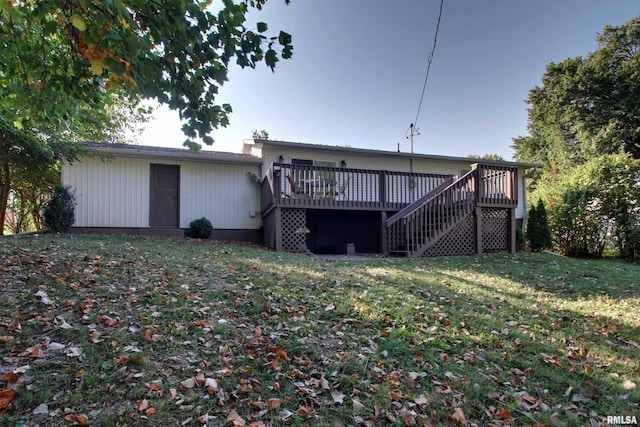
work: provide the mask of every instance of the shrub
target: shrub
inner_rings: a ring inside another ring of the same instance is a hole
[[[516,232],[516,250],[519,251],[523,251],[525,248],[525,234],[523,230],[517,227]]]
[[[552,242],[551,233],[549,228],[546,210],[542,199],[540,199],[537,204],[530,209],[527,221],[526,238],[529,244],[529,248],[534,251],[538,251],[552,247]]]
[[[70,187],[58,185],[54,189],[53,195],[45,205],[44,210],[44,223],[56,232],[64,231],[70,227],[75,221],[75,196],[71,191]]]
[[[628,235],[630,255],[628,255],[632,257],[636,257],[640,256],[640,227],[634,227],[629,233]]]
[[[640,226],[640,160],[633,159],[630,155],[622,153],[605,155],[591,159],[561,175],[547,174],[540,182],[535,194],[545,201],[554,242],[558,251],[566,255],[577,256],[601,256],[606,247],[613,245],[617,248],[620,255],[629,257],[634,256],[635,228]]]
[[[213,227],[210,221],[207,218],[203,217],[195,220],[190,223],[189,231],[189,235],[195,238],[204,239],[208,239],[212,232],[213,231]]]

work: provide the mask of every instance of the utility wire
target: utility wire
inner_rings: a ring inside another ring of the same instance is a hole
[[[413,126],[417,126],[418,119],[420,112],[427,85],[427,83],[435,51],[437,43],[437,39],[442,13],[444,0],[441,0],[440,3],[439,13],[434,37],[433,46],[428,58],[428,63],[423,87],[421,96]]]

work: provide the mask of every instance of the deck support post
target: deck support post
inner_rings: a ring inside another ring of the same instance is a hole
[[[509,252],[513,254],[516,253],[516,217],[515,213],[516,209],[508,209],[509,213]]]
[[[282,252],[282,209],[278,207],[274,209],[275,221],[275,252]]]
[[[482,207],[475,206],[474,217],[475,221],[474,228],[475,237],[476,253],[478,255],[483,255],[483,240],[482,236],[483,232],[482,219]]]
[[[381,215],[381,222],[380,226],[381,238],[381,252],[385,255],[389,255],[388,241],[387,236],[388,232],[386,222],[387,224],[387,212],[382,210]]]

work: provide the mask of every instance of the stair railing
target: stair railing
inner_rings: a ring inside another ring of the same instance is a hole
[[[390,252],[406,252],[407,256],[412,257],[419,256],[444,234],[470,213],[475,203],[475,194],[477,175],[477,169],[475,168],[465,175],[436,192],[435,190],[425,197],[421,198],[422,202],[412,204],[410,209],[405,208],[387,220],[387,243]]]

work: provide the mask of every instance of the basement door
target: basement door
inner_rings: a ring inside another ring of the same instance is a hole
[[[179,224],[179,188],[180,166],[176,165],[150,164],[150,227],[178,228]]]

